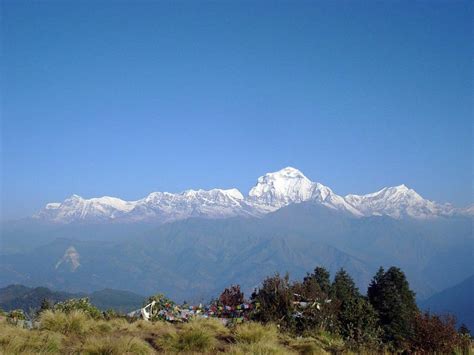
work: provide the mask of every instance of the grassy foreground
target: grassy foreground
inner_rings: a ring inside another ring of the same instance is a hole
[[[33,329],[25,329],[9,323],[4,317],[0,319],[0,353],[5,354],[142,354],[169,353],[209,353],[224,352],[234,354],[322,354],[344,351],[344,343],[339,339],[324,333],[307,334],[303,337],[296,337],[280,332],[275,325],[265,325],[255,322],[249,322],[230,327],[226,327],[216,319],[196,319],[187,323],[173,324],[160,321],[156,322],[148,322],[141,320],[132,322],[119,318],[108,320],[92,318],[80,311],[75,311],[68,314],[56,311],[44,311]]]

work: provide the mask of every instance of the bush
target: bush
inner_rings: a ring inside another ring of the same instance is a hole
[[[17,310],[13,310],[8,313],[7,318],[8,321],[13,324],[18,324],[18,322],[23,321],[27,320],[26,319],[25,313],[20,309],[15,309]]]
[[[87,315],[80,311],[72,311],[68,314],[58,311],[47,310],[41,313],[39,320],[40,322],[40,329],[56,332],[67,335],[74,334],[81,335],[86,333],[91,327],[92,323],[89,321],[90,319]]]
[[[418,314],[415,318],[415,335],[412,341],[412,346],[415,351],[427,352],[432,353],[438,352],[443,353],[451,353],[455,351],[455,349],[462,345],[460,336],[456,330],[456,321],[454,317],[448,315],[446,316],[432,315],[428,312],[422,314]]]
[[[239,305],[243,303],[244,301],[244,295],[240,288],[240,285],[233,285],[229,288],[226,288],[222,293],[219,298],[219,303],[225,306],[229,306],[234,307]]]
[[[63,312],[68,314],[74,311],[80,311],[89,316],[95,319],[98,319],[104,317],[101,311],[93,305],[90,302],[88,298],[81,298],[79,299],[70,299],[66,301],[58,303],[54,305],[53,310]]]

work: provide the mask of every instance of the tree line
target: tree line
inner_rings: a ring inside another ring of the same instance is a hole
[[[308,273],[301,281],[290,282],[288,274],[284,276],[277,274],[264,280],[259,288],[255,290],[251,296],[251,301],[260,305],[252,314],[252,319],[265,323],[276,323],[279,327],[291,332],[303,335],[316,330],[329,332],[341,336],[350,347],[359,348],[385,349],[390,351],[433,352],[449,353],[457,349],[468,349],[471,342],[470,331],[464,325],[457,331],[455,318],[450,315],[439,315],[422,312],[417,306],[414,293],[411,289],[403,271],[396,267],[391,267],[387,270],[380,268],[373,278],[365,296],[360,292],[351,276],[343,269],[338,270],[331,282],[330,273],[323,267],[316,267],[312,273]],[[220,298],[222,303],[233,303],[233,296],[240,302],[243,298],[239,288],[235,286],[224,291]]]

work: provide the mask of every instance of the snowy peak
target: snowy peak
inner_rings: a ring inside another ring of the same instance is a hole
[[[93,220],[104,220],[113,219],[122,214],[130,211],[133,207],[133,202],[124,201],[118,198],[106,196],[98,198],[85,199],[75,194],[66,199],[61,203],[49,203],[43,210],[38,213],[37,217],[59,222],[69,222],[88,219]]]
[[[285,206],[291,203],[295,203],[309,200],[311,196],[313,188],[313,184],[305,175],[295,168],[288,167],[279,171],[265,174],[265,175],[258,178],[256,186],[251,189],[249,193],[249,200],[254,203],[270,207],[275,207],[277,208]]]
[[[66,223],[82,221],[88,221],[96,222],[116,220],[129,222],[133,221],[150,220],[164,222],[193,217],[221,218],[225,217],[251,214],[250,210],[244,206],[244,196],[236,189],[221,189],[201,190],[187,190],[180,193],[154,192],[142,199],[135,201],[127,201],[107,196],[96,198],[85,199],[77,195],[73,195],[60,203],[50,203],[34,217],[53,222]]]
[[[336,194],[328,187],[318,182],[313,182],[299,170],[292,167],[287,167],[278,171],[265,174],[257,179],[257,183],[245,197],[238,189],[187,190],[180,193],[154,192],[139,200],[128,201],[108,196],[86,199],[74,194],[60,203],[49,203],[34,217],[55,223],[66,223],[82,221],[97,222],[117,220],[121,222],[150,221],[163,223],[192,217],[221,218],[236,216],[260,216],[291,204],[305,202],[313,203],[358,217],[383,215],[398,219],[407,217],[421,219],[443,216],[459,215],[472,216],[474,212],[474,206],[463,209],[456,209],[447,203],[443,205],[423,198],[414,190],[404,185],[384,188],[376,192],[363,195],[350,194],[344,197]]]
[[[332,209],[348,212],[357,216],[361,216],[361,213],[348,203],[340,196],[336,194],[328,187],[318,182],[313,182],[309,179],[299,170],[291,167],[288,167],[276,172],[268,173],[257,180],[257,185],[250,190],[248,199],[251,204],[261,211],[273,211],[286,205],[308,201],[321,204]]]
[[[395,218],[409,217],[416,218],[428,218],[443,215],[451,215],[453,208],[448,205],[441,205],[423,198],[415,190],[408,188],[405,184],[393,187],[388,187],[374,193],[363,195],[347,195],[344,199],[365,216],[378,215],[386,215]]]

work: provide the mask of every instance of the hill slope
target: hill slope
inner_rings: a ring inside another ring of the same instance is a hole
[[[240,217],[216,220],[197,218],[156,226],[128,224],[120,228],[119,224],[103,225],[72,225],[50,228],[55,239],[50,238],[41,245],[3,255],[0,261],[0,286],[17,283],[33,286],[45,285],[69,292],[91,292],[105,288],[120,289],[146,294],[162,292],[179,301],[205,301],[231,284],[239,283],[248,294],[267,276],[288,271],[291,277],[298,278],[318,265],[327,266],[333,274],[342,266],[355,277],[358,286],[364,291],[379,266],[398,266],[405,270],[412,286],[421,300],[438,291],[454,285],[474,273],[471,252],[474,246],[470,219],[462,217],[442,218],[428,221],[416,220],[398,220],[384,216],[359,218],[313,203],[300,203],[286,206],[261,218],[246,218]],[[34,238],[34,225],[30,225],[24,240]],[[8,247],[10,238],[6,238],[6,250],[15,250]],[[15,241],[21,240],[21,233],[17,231]]]
[[[459,324],[465,323],[472,332],[474,329],[474,304],[473,300],[474,290],[474,274],[468,278],[455,286],[442,291],[432,296],[426,300],[420,303],[420,305],[423,309],[431,311],[435,313],[449,313],[455,315]]]
[[[139,308],[143,304],[144,297],[131,292],[118,290],[106,289],[89,294],[83,293],[73,293],[53,291],[45,287],[40,287],[32,288],[21,285],[11,285],[0,289],[0,308],[6,311],[17,309],[22,309],[27,312],[37,309],[41,306],[41,302],[46,299],[53,303],[60,302],[73,298],[77,298],[88,297],[93,305],[103,310],[109,309],[113,309],[124,312]]]

